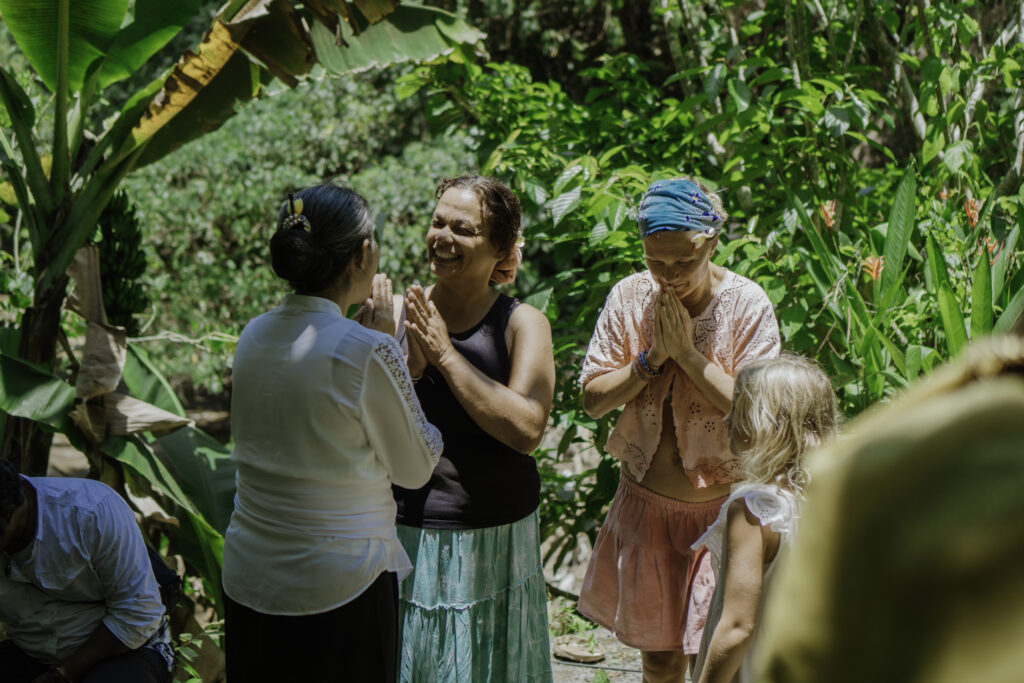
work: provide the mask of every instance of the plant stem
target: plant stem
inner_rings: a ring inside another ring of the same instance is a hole
[[[50,182],[55,202],[61,204],[68,189],[69,168],[70,160],[69,156],[67,120],[69,94],[68,73],[70,22],[70,0],[58,0],[57,68],[57,77],[53,142],[53,157],[50,178]]]

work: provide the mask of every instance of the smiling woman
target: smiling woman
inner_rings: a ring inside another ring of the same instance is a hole
[[[512,282],[518,262],[519,200],[507,187],[488,177],[445,179],[437,188],[438,201],[425,241],[435,283],[427,289],[412,286],[403,300],[409,370],[417,378],[416,391],[429,420],[441,430],[446,447],[428,484],[420,489],[395,488],[399,537],[414,563],[414,573],[400,585],[402,637],[400,677],[404,681],[543,681],[551,679],[546,614],[546,592],[539,552],[538,507],[540,483],[535,461],[529,454],[540,442],[552,404],[554,377],[550,326],[541,311],[492,289],[493,283]]]

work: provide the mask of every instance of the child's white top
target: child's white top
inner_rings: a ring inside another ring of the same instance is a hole
[[[743,499],[747,508],[759,521],[760,525],[780,534],[780,547],[774,558],[765,566],[758,612],[758,619],[748,648],[734,683],[755,683],[753,663],[765,601],[779,557],[786,551],[792,542],[796,530],[798,509],[796,498],[792,493],[777,486],[768,484],[743,484],[735,487],[721,508],[717,519],[693,545],[694,550],[704,546],[708,549],[716,577],[716,587],[703,633],[701,645],[692,679],[697,680],[702,672],[711,638],[722,613],[724,598],[724,584],[721,580],[727,570],[728,558],[723,558],[722,551],[725,543],[728,509],[735,500]]]

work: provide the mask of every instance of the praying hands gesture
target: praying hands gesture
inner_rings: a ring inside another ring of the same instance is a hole
[[[426,363],[439,367],[455,350],[450,339],[447,326],[433,302],[429,301],[421,285],[413,285],[407,289],[405,301],[407,316],[405,326],[410,336],[410,372],[416,375],[414,365],[414,353],[421,354]]]
[[[396,331],[396,326],[392,304],[392,282],[386,275],[379,273],[373,277],[371,289],[371,297],[365,300],[352,318],[365,327],[394,336]]]
[[[653,342],[647,357],[650,363],[655,366],[661,366],[670,358],[676,361],[680,366],[684,367],[688,355],[695,351],[693,322],[688,312],[682,303],[664,283],[660,283],[655,306]]]

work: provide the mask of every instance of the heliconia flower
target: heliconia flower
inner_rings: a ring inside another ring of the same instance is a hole
[[[964,201],[964,209],[968,219],[969,226],[973,228],[977,225],[979,218],[979,213],[980,205],[976,199],[972,198],[969,198]]]
[[[862,269],[870,276],[873,281],[877,281],[884,267],[884,256],[871,256],[864,259]]]
[[[831,199],[824,203],[820,208],[821,213],[826,227],[830,229],[833,228],[836,211],[836,199]]]
[[[994,266],[999,257],[1004,244],[989,237],[986,237],[986,247],[989,255],[990,265]]]

